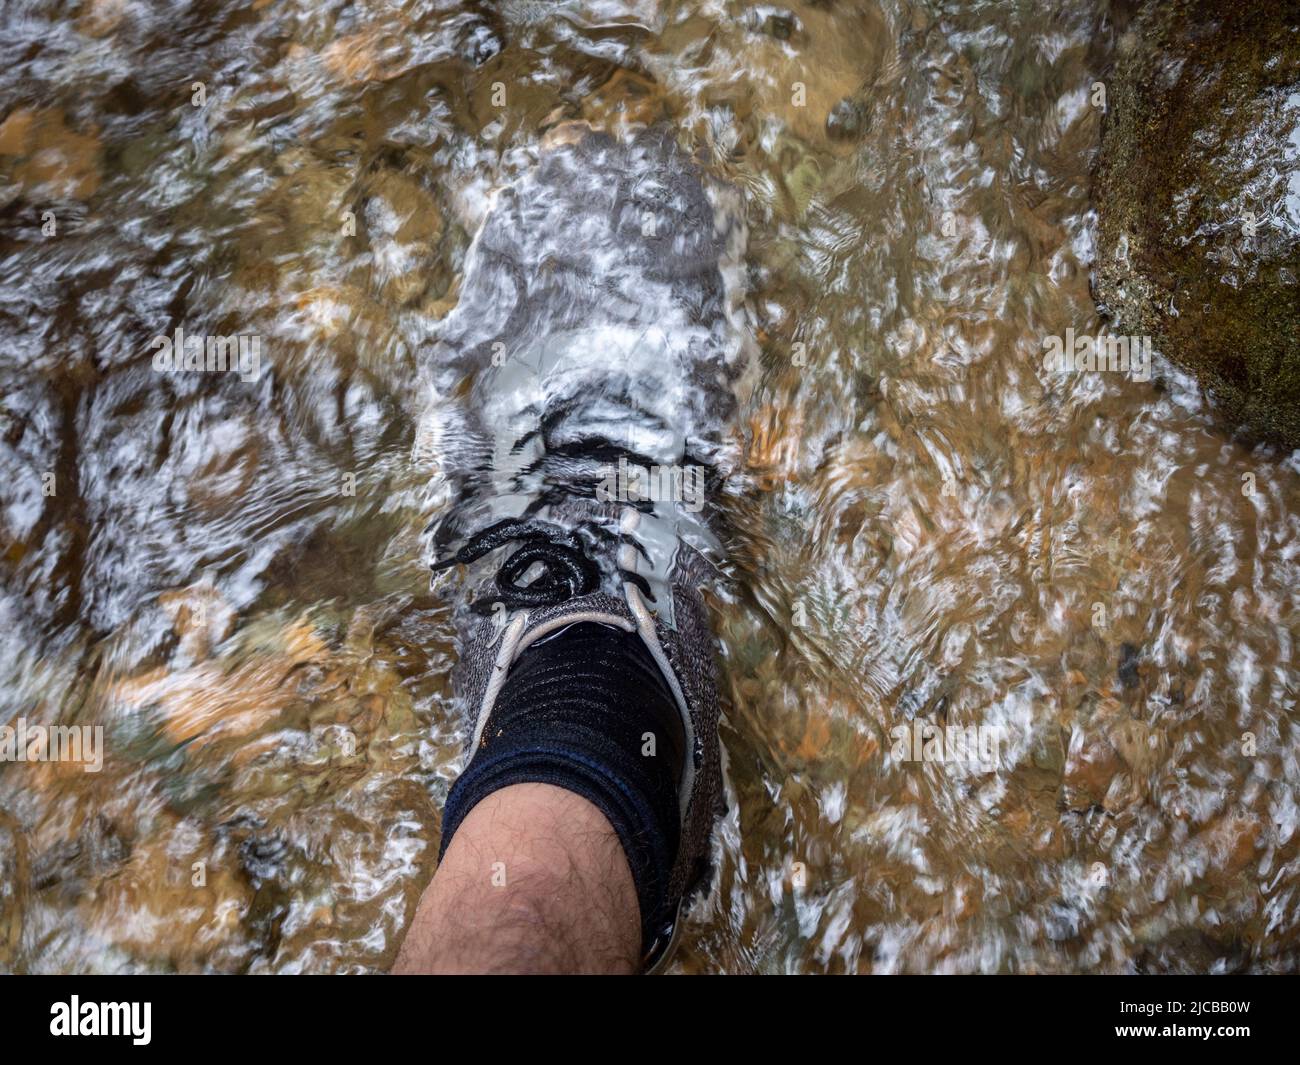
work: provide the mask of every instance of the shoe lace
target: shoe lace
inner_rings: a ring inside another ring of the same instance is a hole
[[[542,455],[522,473],[549,472],[545,485],[520,517],[502,520],[470,536],[455,554],[431,564],[435,573],[459,564],[469,564],[510,543],[521,544],[499,567],[494,579],[498,595],[471,604],[474,611],[486,614],[498,601],[513,609],[550,606],[596,591],[602,574],[594,556],[611,546],[630,545],[648,562],[652,561],[644,546],[625,531],[614,532],[596,521],[583,521],[570,528],[534,517],[543,507],[557,505],[567,497],[596,498],[595,482],[575,481],[552,467],[559,460],[583,460],[592,465],[616,467],[620,459],[646,468],[656,464],[653,459],[598,437],[567,444],[546,446]],[[657,600],[646,577],[616,564],[614,568],[620,579],[635,586],[651,603]],[[647,500],[635,500],[621,504],[643,512],[651,512],[654,506]],[[512,450],[517,450],[534,435],[546,436],[544,427],[516,440]],[[538,563],[542,572],[527,584],[521,582]],[[686,461],[699,462],[688,455]]]
[[[584,522],[575,530],[535,518],[502,520],[476,533],[451,557],[433,563],[431,568],[436,572],[457,564],[469,564],[498,548],[518,541],[521,545],[499,567],[495,576],[498,596],[474,604],[475,611],[486,612],[496,602],[502,602],[512,609],[551,606],[595,591],[600,585],[600,569],[590,554],[596,540],[630,543],[647,558],[644,546],[625,533],[615,534],[593,522]],[[622,580],[634,585],[653,602],[654,596],[647,579],[618,565],[616,569]],[[527,584],[521,582],[529,571],[540,563],[542,572]]]

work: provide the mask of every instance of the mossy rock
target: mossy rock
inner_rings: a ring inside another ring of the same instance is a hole
[[[1229,0],[1163,0],[1142,5],[1120,37],[1114,74],[1106,80],[1108,100],[1095,193],[1100,219],[1094,290],[1100,308],[1123,332],[1152,336],[1162,353],[1193,371],[1221,413],[1247,437],[1300,448],[1300,124],[1300,2],[1258,4]]]

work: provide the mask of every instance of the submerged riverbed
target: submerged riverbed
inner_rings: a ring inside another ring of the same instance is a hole
[[[0,763],[0,971],[354,972],[387,970],[436,860],[440,812],[466,734],[450,703],[451,604],[428,586],[420,532],[449,503],[414,348],[454,305],[466,250],[490,191],[531,165],[545,131],[575,118],[609,129],[665,121],[747,197],[751,317],[763,364],[762,385],[737,426],[748,464],[724,498],[733,581],[711,603],[721,644],[729,798],[714,892],[695,907],[673,970],[691,972],[1295,970],[1300,930],[1300,744],[1296,729],[1300,471],[1296,458],[1232,440],[1189,378],[1157,352],[1149,374],[1045,371],[1045,339],[1103,332],[1090,289],[1104,87],[1124,21],[1103,1],[804,3],[517,2],[10,0],[0,20],[0,726],[85,726],[104,738],[100,772],[73,760]],[[258,365],[242,372],[156,373],[151,342],[181,327],[193,336],[260,337]],[[984,729],[998,741],[995,761],[928,756],[926,726]]]

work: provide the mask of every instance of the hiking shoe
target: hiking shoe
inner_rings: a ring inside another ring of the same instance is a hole
[[[498,195],[468,253],[458,306],[443,322],[427,358],[435,393],[446,401],[442,435],[454,502],[430,530],[435,573],[463,565],[468,593],[458,599],[456,622],[461,655],[453,677],[455,693],[474,727],[465,762],[484,747],[493,708],[513,665],[528,647],[572,625],[594,623],[638,634],[671,689],[680,716],[685,753],[679,779],[680,843],[661,914],[651,915],[643,962],[648,969],[666,960],[683,902],[709,879],[712,828],[722,809],[714,642],[701,596],[722,561],[716,501],[738,455],[729,427],[753,373],[753,347],[743,323],[739,264],[746,234],[735,190],[709,182],[664,129],[645,130],[626,141],[570,125],[553,138],[536,167]]]

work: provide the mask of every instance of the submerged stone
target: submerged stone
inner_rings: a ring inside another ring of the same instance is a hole
[[[1162,353],[1193,371],[1220,412],[1249,437],[1300,447],[1300,348],[1296,328],[1300,312],[1300,4],[1243,5],[1222,0],[1179,0],[1143,5],[1120,38],[1114,75],[1107,79],[1107,109],[1095,192],[1101,220],[1094,283],[1098,305],[1128,332],[1153,336]]]

